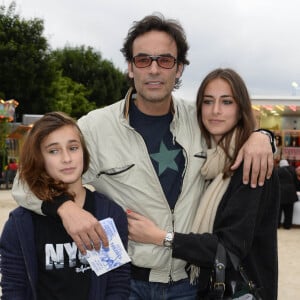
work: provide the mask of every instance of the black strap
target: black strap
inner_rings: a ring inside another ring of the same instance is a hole
[[[246,273],[243,267],[240,263],[240,259],[236,255],[229,251],[225,249],[221,243],[218,243],[215,261],[215,281],[213,286],[215,297],[215,299],[223,299],[224,294],[225,290],[225,272],[227,261],[226,253],[227,253],[235,270],[239,272],[242,278],[251,292],[255,295],[257,300],[262,300],[262,299],[256,286],[249,278]]]
[[[226,259],[226,251],[224,247],[221,243],[218,243],[216,255],[215,260],[215,281],[213,286],[214,292],[216,298],[214,299],[223,299],[224,294],[225,290],[225,279]]]

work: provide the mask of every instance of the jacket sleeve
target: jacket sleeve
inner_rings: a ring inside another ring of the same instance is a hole
[[[130,292],[130,263],[127,263],[109,272],[108,273],[107,287],[106,291],[105,300],[122,300],[128,299]],[[128,227],[127,218],[125,213],[121,207],[116,206],[116,213],[111,217],[113,218],[121,239],[126,250],[127,250],[128,238]]]
[[[92,126],[96,125],[95,124],[94,120],[93,120],[91,115],[87,115],[83,116],[79,119],[78,119],[77,123],[85,139],[85,142],[87,146],[90,156],[90,162],[88,170],[83,174],[82,179],[83,183],[86,184],[90,184],[95,187],[97,187],[97,182],[96,177],[99,171],[100,171],[98,165],[100,160],[99,157],[99,153],[97,153],[97,149],[96,145],[98,145],[97,135],[95,134],[95,130]],[[95,189],[99,191],[100,193],[100,189]]]
[[[240,167],[235,173],[231,180],[230,184],[221,201],[215,219],[213,233],[196,234],[192,233],[187,234],[175,233],[173,244],[173,257],[179,258],[198,266],[211,268],[213,265],[218,241],[221,241],[226,248],[242,259],[248,254],[251,249],[254,238],[256,234],[259,239],[275,228],[277,229],[277,215],[279,202],[278,195],[278,177],[273,175],[269,180],[266,180],[263,187],[258,187],[254,189],[249,186],[242,183],[242,168]]]
[[[21,300],[28,299],[28,292],[29,286],[28,277],[26,271],[24,257],[22,253],[20,244],[17,232],[14,221],[12,216],[10,216],[4,227],[1,237],[0,242],[0,268],[2,276],[1,280],[2,294],[2,300]]]
[[[19,179],[19,174],[17,171],[17,174],[14,180],[12,190],[12,195],[14,199],[19,205],[28,209],[38,214],[43,215],[42,210],[42,205],[43,201],[42,201],[35,196],[30,190],[26,183],[22,182]]]
[[[28,185],[20,180],[18,174],[17,174],[13,184],[12,195],[15,200],[20,206],[32,211],[38,214],[56,217],[57,215],[57,210],[61,204],[69,200],[69,196],[65,194],[60,195],[53,198],[53,201],[44,201],[36,197],[29,188]]]

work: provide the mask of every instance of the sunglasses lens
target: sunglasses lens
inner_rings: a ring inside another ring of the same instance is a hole
[[[153,61],[156,61],[159,67],[167,69],[169,69],[173,68],[176,62],[176,60],[174,57],[170,56],[152,56],[144,55],[141,55],[133,57],[133,62],[137,68],[145,68],[151,65]]]
[[[134,57],[134,63],[136,66],[136,67],[140,68],[144,68],[150,66],[152,62],[152,60],[150,56],[136,56],[138,57]]]
[[[157,59],[157,61],[159,66],[163,68],[169,69],[173,67],[175,63],[175,58],[166,56],[162,56]]]

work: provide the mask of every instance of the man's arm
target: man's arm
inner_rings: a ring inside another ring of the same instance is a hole
[[[269,137],[265,134],[258,131],[259,132],[253,132],[249,138],[239,152],[236,160],[232,167],[233,170],[237,169],[240,164],[244,161],[243,174],[243,180],[244,184],[248,184],[251,177],[251,187],[255,188],[258,182],[258,186],[263,186],[266,178],[269,179],[272,173],[274,165],[273,153],[272,148]]]
[[[12,189],[12,195],[17,204],[40,215],[44,215],[42,211],[42,201],[35,196],[30,190],[27,184],[22,182],[19,178],[19,173],[18,171],[14,179]]]
[[[62,220],[65,228],[67,232],[75,242],[82,254],[86,254],[86,249],[92,250],[93,246],[96,250],[100,250],[100,241],[102,242],[104,247],[108,247],[108,242],[107,237],[101,225],[93,215],[79,207],[72,201],[65,198],[64,200],[60,199],[51,203],[40,200],[30,191],[27,185],[19,180],[18,173],[13,183],[12,194],[16,202],[21,206],[42,215],[55,216],[65,216]]]

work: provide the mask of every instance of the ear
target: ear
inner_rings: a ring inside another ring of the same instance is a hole
[[[129,62],[128,65],[128,74],[129,78],[133,79],[134,77],[133,70],[133,66],[132,62]]]
[[[182,63],[178,64],[178,65],[176,73],[176,78],[179,79],[182,75],[184,67]]]

